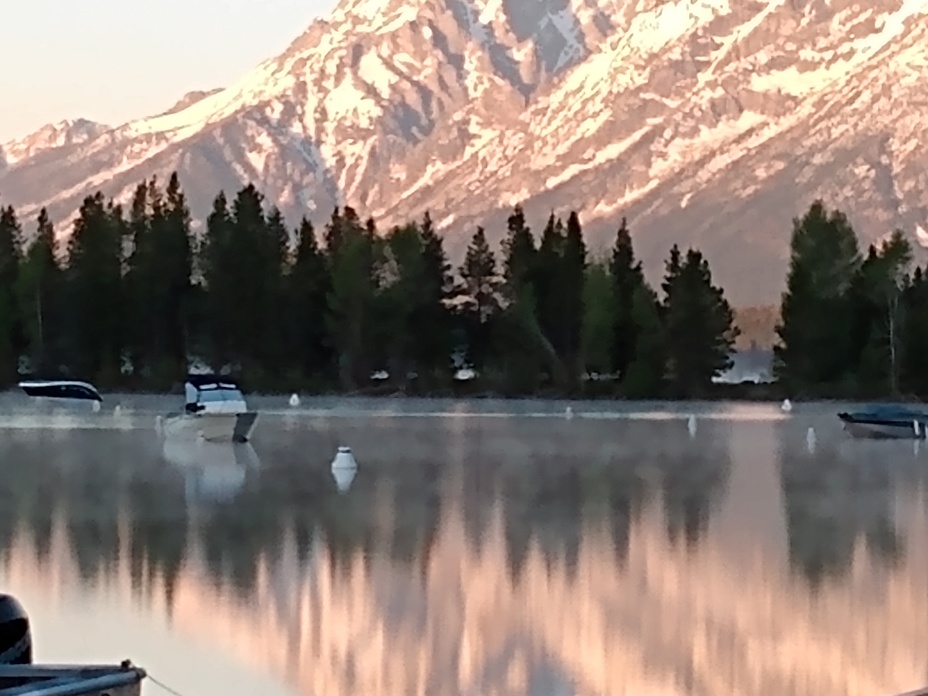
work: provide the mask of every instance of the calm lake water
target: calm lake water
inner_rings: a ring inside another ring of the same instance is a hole
[[[289,410],[284,399],[256,399],[263,412],[251,446],[163,443],[154,429],[155,413],[172,409],[177,399],[114,397],[100,413],[40,414],[23,398],[0,397],[0,590],[17,596],[31,615],[37,662],[117,662],[128,657],[184,696],[415,696],[717,696],[888,696],[928,684],[928,453],[912,442],[853,442],[842,433],[833,406],[804,406],[785,417],[775,405],[657,406],[572,405],[574,418],[565,418],[563,404],[321,400]],[[338,445],[350,445],[359,464],[355,480],[336,482],[329,466]],[[698,414],[695,436],[686,428],[689,412]],[[148,681],[145,696],[164,693]]]

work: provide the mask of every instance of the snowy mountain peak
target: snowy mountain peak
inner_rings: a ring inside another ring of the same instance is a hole
[[[210,90],[196,90],[187,93],[171,107],[160,115],[164,116],[173,114],[184,110],[203,100],[203,99],[214,95],[222,91],[221,87]]]
[[[187,96],[166,113],[88,135],[79,144],[45,153],[3,146],[10,164],[0,164],[0,192],[29,216],[46,204],[59,220],[69,219],[85,194],[97,188],[125,200],[142,177],[179,171],[196,215],[205,216],[215,192],[255,180],[294,222],[304,213],[321,221],[336,204],[351,203],[387,226],[429,210],[445,232],[451,252],[459,252],[477,223],[499,238],[508,207],[519,202],[539,225],[551,209],[578,208],[594,244],[608,242],[620,217],[628,217],[646,267],[655,272],[671,243],[701,246],[736,303],[775,301],[785,272],[790,221],[818,197],[845,210],[869,242],[898,227],[914,234],[915,224],[928,219],[927,153],[928,121],[923,106],[928,95],[928,0],[606,0],[343,0],[328,18],[314,22],[280,55],[266,61],[223,90]]]
[[[35,156],[46,150],[72,145],[77,145],[89,142],[108,130],[109,126],[82,118],[64,120],[43,126],[35,132],[20,139],[11,141],[0,145],[0,162],[5,162],[7,166],[11,166],[19,162]]]

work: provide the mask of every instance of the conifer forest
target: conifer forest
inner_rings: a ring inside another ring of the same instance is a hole
[[[453,268],[429,216],[385,231],[350,207],[336,209],[321,230],[305,220],[293,230],[253,185],[245,185],[230,199],[220,191],[202,229],[194,233],[184,193],[175,174],[164,184],[156,179],[140,183],[126,209],[98,193],[85,198],[69,235],[58,235],[45,209],[33,220],[22,220],[11,206],[0,207],[0,382],[7,388],[24,376],[88,379],[102,389],[166,391],[177,387],[194,361],[238,377],[249,391],[360,393],[544,395],[631,398],[698,398],[720,394],[714,379],[727,370],[738,333],[733,310],[699,249],[669,248],[660,287],[651,287],[634,252],[630,227],[623,221],[608,252],[598,257],[587,248],[579,215],[550,216],[536,233],[518,205],[509,216],[501,249],[491,249],[485,229],[475,228],[461,267]],[[928,281],[902,231],[891,233],[881,246],[863,250],[846,216],[817,202],[792,223],[791,258],[776,331],[775,382],[764,396],[851,397],[912,397],[928,395]]]

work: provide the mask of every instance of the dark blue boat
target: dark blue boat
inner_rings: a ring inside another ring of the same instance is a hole
[[[876,404],[852,413],[844,412],[838,413],[839,418],[843,423],[845,428],[854,438],[881,439],[925,439],[928,428],[928,413],[904,406]]]

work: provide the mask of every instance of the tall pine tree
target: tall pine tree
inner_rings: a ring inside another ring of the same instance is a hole
[[[563,252],[558,274],[562,309],[559,342],[564,362],[571,380],[576,383],[581,367],[581,341],[584,304],[583,300],[584,286],[587,263],[587,251],[578,214],[572,211],[568,217]]]
[[[19,356],[22,349],[22,328],[16,290],[20,271],[21,257],[22,230],[14,209],[9,206],[0,210],[0,385],[8,385],[15,381],[18,371]]]
[[[855,233],[846,217],[838,211],[828,212],[821,201],[815,201],[802,219],[794,219],[790,244],[791,254],[786,290],[781,302],[781,319],[777,329],[780,342],[775,348],[775,374],[791,389],[800,390],[818,385],[845,385],[853,376],[856,361],[853,350],[855,325],[851,291],[862,262]]]
[[[289,296],[288,306],[290,310],[286,320],[291,329],[289,336],[289,348],[292,362],[303,379],[317,385],[330,376],[333,365],[332,349],[324,321],[327,309],[327,299],[331,284],[328,268],[324,254],[319,247],[314,228],[305,217],[297,229],[295,258],[288,278]]]
[[[72,368],[87,379],[96,379],[104,386],[112,386],[117,382],[122,364],[122,337],[124,324],[122,282],[123,244],[124,221],[121,208],[106,202],[101,192],[84,199],[69,240],[66,276],[68,313],[70,319],[68,335]]]
[[[690,249],[683,259],[676,244],[672,249],[667,263],[664,284],[664,324],[669,376],[677,395],[692,397],[704,394],[710,386],[713,378],[720,375],[732,366],[731,356],[738,331],[734,324],[733,310],[725,298],[722,289],[714,285],[708,262],[698,250]]]
[[[613,366],[620,379],[626,378],[629,367],[636,358],[639,328],[634,316],[635,308],[635,300],[640,288],[645,284],[641,262],[636,259],[629,229],[624,217],[617,232],[611,255],[611,275],[614,283],[615,311]]]
[[[62,298],[62,274],[57,254],[57,244],[54,227],[44,207],[38,215],[36,235],[28,247],[21,269],[17,294],[27,341],[30,348],[30,360],[32,368],[36,373],[44,374],[53,371],[63,358],[60,348],[62,332],[62,316],[60,310]]]
[[[484,370],[491,356],[494,323],[498,318],[500,310],[500,291],[502,280],[498,273],[497,260],[487,241],[485,230],[478,226],[467,249],[464,261],[459,271],[462,283],[462,315],[467,348],[467,361],[478,371]]]

